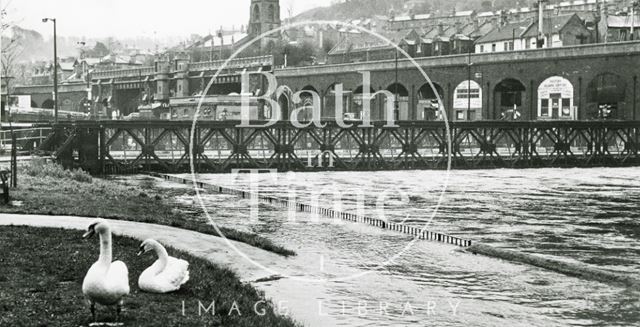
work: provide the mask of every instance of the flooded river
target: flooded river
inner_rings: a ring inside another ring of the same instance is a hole
[[[251,202],[228,195],[204,193],[201,197],[213,220],[221,225],[258,233],[297,252],[278,273],[289,277],[258,285],[286,312],[290,312],[296,320],[311,326],[497,326],[622,326],[638,324],[640,320],[640,293],[624,288],[570,277],[538,268],[460,252],[456,247],[423,241],[412,243],[409,236],[352,223],[342,223],[308,214],[297,213],[293,218],[286,209],[260,204],[252,217]],[[452,171],[449,177],[441,171],[349,172],[241,175],[200,175],[198,180],[245,190],[253,188],[265,194],[296,198],[299,202],[318,203],[325,206],[418,226],[497,246],[568,261],[579,262],[626,274],[640,275],[640,168],[602,169],[560,169]],[[179,200],[199,204],[193,196],[184,195]]]

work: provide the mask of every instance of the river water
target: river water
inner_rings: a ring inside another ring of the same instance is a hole
[[[251,201],[228,195],[204,193],[201,198],[216,223],[260,234],[297,252],[278,272],[287,278],[258,285],[286,312],[290,312],[296,320],[310,326],[497,326],[624,326],[640,324],[640,293],[621,287],[570,277],[538,268],[460,252],[456,247],[424,241],[413,242],[409,236],[352,223],[342,223],[308,214],[297,213],[294,217],[286,209],[260,205],[251,214]],[[449,176],[441,171],[346,172],[272,174],[200,175],[198,180],[241,189],[254,189],[260,192],[341,209],[426,228],[497,246],[563,260],[579,262],[622,273],[636,275],[640,274],[640,168],[492,170],[452,171]],[[197,204],[198,200],[189,195],[183,195],[181,201]]]

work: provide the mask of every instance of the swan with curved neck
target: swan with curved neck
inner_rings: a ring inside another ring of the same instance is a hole
[[[97,218],[88,228],[82,238],[89,238],[95,234],[99,234],[100,244],[100,252],[98,260],[90,267],[83,281],[82,289],[83,293],[90,303],[92,316],[94,321],[96,320],[95,307],[96,303],[107,306],[117,305],[116,320],[118,320],[120,314],[124,296],[128,295],[130,291],[127,266],[121,261],[112,262],[112,245],[111,230],[109,224],[104,220]]]
[[[189,280],[188,262],[187,261],[169,256],[165,248],[158,242],[152,239],[146,239],[140,246],[139,255],[153,251],[157,254],[158,259],[139,276],[138,284],[140,289],[147,292],[158,293],[166,293],[178,290],[184,284]]]

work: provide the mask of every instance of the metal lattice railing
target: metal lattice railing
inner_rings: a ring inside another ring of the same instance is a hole
[[[296,128],[287,123],[281,123],[268,127],[237,128],[238,122],[200,122],[196,124],[192,138],[192,122],[161,121],[139,122],[114,121],[110,122],[81,122],[57,125],[50,149],[62,161],[99,173],[121,173],[142,171],[175,172],[188,172],[192,154],[196,172],[225,172],[238,168],[277,169],[283,171],[436,169],[446,169],[450,150],[452,168],[461,169],[490,168],[628,166],[640,164],[640,122],[594,121],[520,122],[450,122],[449,135],[444,122],[399,122],[397,127],[385,127],[383,123],[374,123],[372,127],[360,127],[342,128],[330,122],[323,128]],[[194,143],[190,152],[191,138]]]

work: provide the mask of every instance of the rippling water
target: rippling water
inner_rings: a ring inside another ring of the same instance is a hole
[[[205,194],[202,199],[217,223],[258,233],[296,251],[299,255],[288,260],[282,274],[318,281],[312,282],[289,278],[260,285],[276,299],[288,299],[282,306],[290,309],[295,318],[308,325],[387,326],[409,325],[469,326],[556,326],[624,326],[640,323],[640,293],[627,289],[565,276],[537,268],[459,252],[455,247],[420,241],[405,249],[411,240],[406,236],[356,224],[337,224],[331,220],[298,213],[292,222],[286,210],[260,205],[257,219],[250,219],[249,201],[226,195]],[[602,169],[564,169],[452,171],[447,183],[446,173],[439,171],[302,173],[271,175],[200,175],[199,180],[242,189],[258,188],[260,192],[286,197],[293,193],[299,201],[332,206],[339,202],[343,209],[419,226],[427,224],[429,230],[439,231],[498,246],[570,261],[578,261],[609,270],[638,275],[640,267],[640,169]],[[389,265],[378,265],[404,250],[404,254]],[[197,203],[191,196],[184,196],[181,200]],[[340,201],[336,201],[336,192],[341,193]]]

